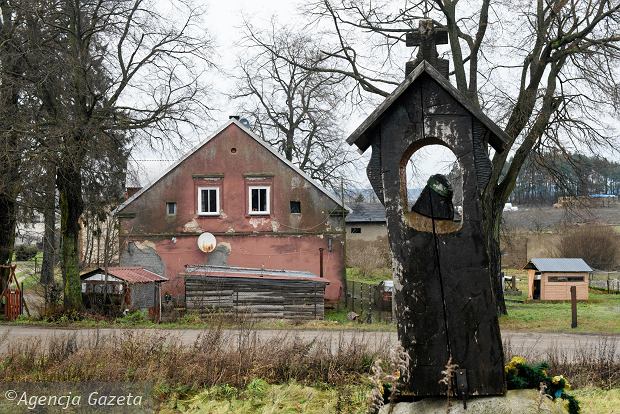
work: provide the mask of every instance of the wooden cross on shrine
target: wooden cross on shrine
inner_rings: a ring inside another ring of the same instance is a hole
[[[406,63],[406,73],[407,75],[420,63],[425,60],[438,70],[443,76],[448,77],[449,68],[449,64],[448,60],[439,58],[436,46],[439,44],[448,44],[448,34],[445,28],[434,27],[432,19],[421,19],[419,22],[419,30],[406,33],[406,46],[409,47],[419,46],[418,52],[415,60]]]

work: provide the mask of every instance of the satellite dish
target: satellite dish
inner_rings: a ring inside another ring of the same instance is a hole
[[[250,127],[250,123],[247,118],[242,118],[238,121],[247,128],[249,129]]]
[[[206,253],[208,253],[214,250],[217,244],[216,239],[214,235],[208,232],[203,232],[198,238],[197,243],[200,250]]]

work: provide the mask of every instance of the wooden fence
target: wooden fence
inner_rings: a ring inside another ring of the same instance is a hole
[[[344,303],[346,309],[359,315],[358,320],[365,323],[382,322],[392,322],[392,292],[386,292],[381,285],[375,285],[351,281],[347,281],[347,292]]]
[[[185,291],[186,307],[188,312],[196,312],[203,316],[216,313],[237,317],[263,319],[284,319],[301,320],[324,319],[324,297],[325,283],[305,280],[231,277],[193,276],[185,275]]]

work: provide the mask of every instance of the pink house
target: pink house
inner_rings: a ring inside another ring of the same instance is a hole
[[[170,279],[162,285],[161,291],[183,300],[184,290],[183,275],[186,265],[214,264],[249,268],[280,269],[311,272],[326,279],[325,300],[332,302],[338,300],[342,292],[344,270],[343,239],[344,218],[346,211],[339,198],[313,180],[298,168],[281,156],[277,151],[235,119],[230,120],[172,166],[150,185],[140,189],[117,208],[116,214],[120,222],[120,265],[125,266],[140,266]],[[213,252],[205,253],[198,248],[197,238],[206,231],[215,236],[217,247]]]

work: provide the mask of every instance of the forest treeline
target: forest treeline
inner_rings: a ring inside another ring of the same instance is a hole
[[[515,188],[510,198],[511,203],[522,205],[551,205],[557,202],[559,197],[566,196],[586,196],[598,194],[618,195],[620,191],[620,163],[596,156],[590,156],[576,153],[570,154],[552,152],[548,153],[533,153],[524,164],[517,180]]]

